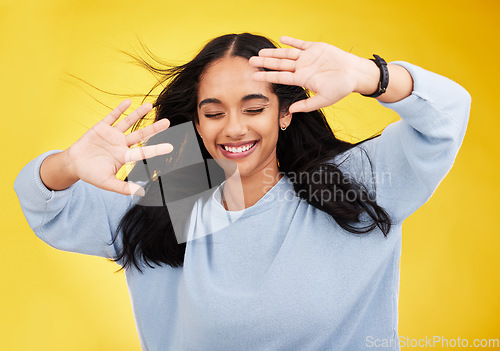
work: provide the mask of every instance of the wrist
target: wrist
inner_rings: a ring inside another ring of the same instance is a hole
[[[390,78],[388,87],[386,92],[375,99],[382,102],[391,103],[399,101],[407,97],[412,94],[413,90],[413,79],[410,73],[402,66],[394,64],[389,64],[388,66],[389,74]]]
[[[378,90],[380,78],[380,70],[376,64],[371,59],[360,58],[360,61],[357,67],[358,68],[357,77],[358,77],[356,87],[354,92],[359,94],[368,95],[372,94]]]
[[[42,163],[40,167],[40,177],[43,184],[50,190],[64,190],[79,180],[79,178],[73,173],[69,157],[67,150],[48,156]]]
[[[60,153],[61,161],[60,165],[61,169],[61,171],[65,174],[67,178],[75,182],[79,180],[80,179],[78,176],[72,160],[70,146],[70,148],[66,149]]]

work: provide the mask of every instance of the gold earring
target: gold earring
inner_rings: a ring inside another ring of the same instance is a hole
[[[286,124],[282,124],[284,125],[280,126],[280,129],[283,131],[285,131],[287,128]]]

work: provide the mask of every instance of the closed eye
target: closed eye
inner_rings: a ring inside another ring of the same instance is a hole
[[[247,113],[252,114],[257,114],[262,113],[265,108],[261,108],[257,109],[248,109],[243,112]],[[220,112],[222,113],[211,113],[213,114],[206,113],[203,115],[207,118],[215,118],[224,115],[224,113]]]
[[[205,114],[205,117],[208,118],[213,118],[223,115],[223,113],[216,113],[214,114]]]
[[[251,109],[245,110],[245,112],[253,114],[257,114],[263,112],[264,108],[259,108],[261,109]]]

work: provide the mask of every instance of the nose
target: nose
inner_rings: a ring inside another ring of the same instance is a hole
[[[230,138],[237,139],[242,137],[248,132],[248,128],[246,122],[245,116],[239,113],[234,112],[230,113],[226,116],[226,122],[224,130],[226,136]]]

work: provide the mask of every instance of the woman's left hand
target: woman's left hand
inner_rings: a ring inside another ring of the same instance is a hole
[[[320,42],[309,42],[285,36],[280,38],[280,42],[294,48],[272,48],[260,50],[259,55],[250,58],[249,63],[256,67],[264,67],[276,71],[260,71],[253,74],[255,80],[281,84],[302,86],[317,94],[309,98],[293,103],[289,108],[289,112],[307,112],[329,106],[335,103],[351,93],[356,92],[363,94],[371,94],[377,90],[380,72],[377,66],[369,60],[344,51],[332,45]]]

